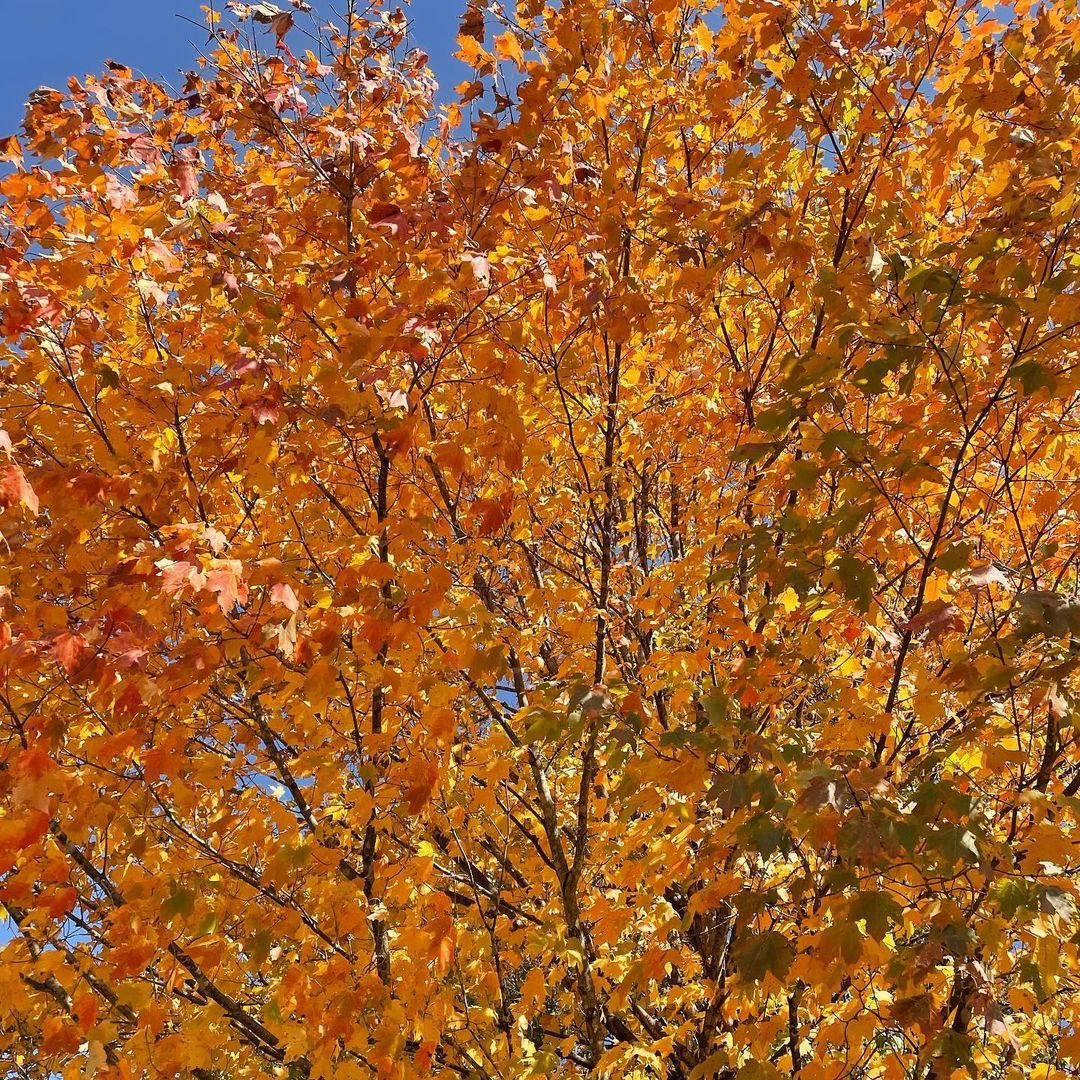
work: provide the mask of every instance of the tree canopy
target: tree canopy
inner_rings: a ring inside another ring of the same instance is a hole
[[[31,97],[23,131],[0,148],[0,903],[0,1063],[12,1078],[380,1078],[594,1076],[703,1080],[1075,1076],[1080,1064],[1078,594],[1080,29],[1073,5],[935,0],[519,0],[515,11],[469,3],[457,44],[473,78],[440,98],[404,11],[379,3],[328,22],[298,0],[210,8],[206,52],[180,89],[144,80],[122,65]]]

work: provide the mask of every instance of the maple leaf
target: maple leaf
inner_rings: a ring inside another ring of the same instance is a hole
[[[198,180],[193,159],[186,154],[172,165],[172,172],[182,204],[192,200],[198,194]]]
[[[292,587],[287,583],[277,583],[272,586],[271,592],[271,596],[274,602],[283,606],[292,612],[296,612],[299,606],[299,602]]]
[[[987,564],[986,566],[973,568],[968,574],[966,580],[969,585],[973,588],[992,585],[1001,585],[1005,586],[1009,584],[1009,579],[1003,571],[993,564]]]
[[[5,137],[0,137],[0,160],[10,161],[17,164],[23,160],[22,148],[17,137],[13,136],[7,136]]]
[[[485,22],[483,9],[477,0],[468,0],[458,28],[458,37],[472,38],[482,45],[485,34]]]
[[[73,1003],[73,1010],[80,1027],[85,1034],[95,1025],[100,1009],[100,1000],[91,992],[85,990],[75,996]]]
[[[152,137],[148,134],[135,132],[119,132],[118,140],[125,149],[128,162],[138,165],[150,165],[155,164],[161,159],[161,154]]]
[[[22,752],[16,760],[15,782],[12,797],[16,806],[31,808],[37,814],[47,814],[49,810],[50,780],[55,770],[55,763],[44,747],[34,746]],[[39,835],[37,827],[31,825],[32,832],[23,838],[23,842],[32,842],[30,835]]]
[[[43,1024],[41,1042],[42,1051],[47,1054],[73,1054],[77,1051],[82,1040],[81,1034],[77,1027],[64,1018],[56,1017],[48,1017]]]
[[[281,12],[274,15],[270,20],[270,26],[276,37],[279,42],[284,38],[294,25],[294,18],[291,12]]]
[[[860,895],[853,902],[850,909],[850,917],[855,921],[864,921],[869,934],[880,941],[884,938],[892,922],[900,918],[903,910],[898,902],[887,893],[866,892]]]
[[[524,70],[524,55],[519,37],[510,30],[494,38],[495,52],[499,58],[512,60],[520,70]]]
[[[75,673],[82,665],[82,657],[89,647],[85,638],[80,633],[63,633],[56,636],[53,640],[51,648],[56,660],[69,675]]]
[[[392,236],[396,237],[406,226],[406,218],[399,207],[390,203],[377,203],[368,211],[368,219],[372,226],[384,230]]]
[[[463,256],[462,265],[468,267],[474,280],[482,287],[487,287],[490,283],[490,264],[486,257],[470,253]]]
[[[760,934],[749,934],[737,945],[735,955],[739,971],[745,978],[755,981],[760,981],[770,974],[778,980],[783,980],[794,960],[794,954],[785,936],[774,930]]]
[[[505,492],[496,498],[490,499],[481,498],[474,501],[471,511],[477,522],[477,529],[480,535],[489,536],[495,535],[508,520],[512,511],[514,500],[513,492]]]
[[[273,643],[273,647],[288,657],[292,657],[296,654],[298,637],[298,629],[297,620],[295,615],[283,623],[269,628],[270,634],[270,639]]]
[[[281,403],[272,396],[262,396],[254,401],[251,406],[251,411],[256,423],[260,425],[265,424],[275,424],[279,421],[281,414]]]
[[[199,591],[205,585],[205,576],[197,565],[186,561],[174,561],[165,559],[159,561],[157,565],[161,571],[161,583],[163,591],[170,594],[175,594],[186,586],[190,586],[194,591]]]
[[[404,792],[404,797],[408,811],[412,814],[420,814],[431,798],[433,790],[439,778],[439,772],[437,764],[420,758],[412,763],[409,780]]]
[[[266,24],[272,24],[275,19],[285,13],[278,5],[262,0],[252,3],[245,3],[240,0],[229,0],[225,7],[241,20],[251,19]]]
[[[429,1074],[828,1077],[845,1063],[876,1076],[1068,1072],[1080,1052],[1075,1026],[1080,664],[1076,567],[1077,235],[1080,16],[1072,5],[1010,5],[988,18],[932,0],[911,11],[837,0],[820,19],[768,0],[465,4],[456,47],[470,77],[438,96],[423,53],[424,14],[376,2],[301,20],[306,0],[232,2],[176,89],[121,64],[33,95],[20,137],[0,141],[0,334],[3,338],[0,518],[0,875],[12,936],[0,1057],[45,1075],[418,1076]]]
[[[205,589],[216,594],[219,606],[226,615],[239,605],[247,602],[247,588],[242,578],[242,566],[237,562],[230,562],[206,573]]]
[[[0,468],[0,509],[5,509],[14,505],[23,505],[35,516],[39,510],[39,502],[36,494],[18,465],[12,464]]]
[[[912,634],[926,633],[930,640],[949,632],[962,630],[964,626],[963,617],[955,606],[945,601],[936,600],[924,605],[921,610],[908,621],[905,629]]]
[[[434,962],[436,970],[441,974],[446,972],[450,967],[453,961],[455,948],[455,937],[452,918],[447,914],[434,920],[429,930],[429,938],[428,955]]]

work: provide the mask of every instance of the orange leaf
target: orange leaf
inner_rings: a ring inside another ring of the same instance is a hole
[[[499,58],[512,60],[518,67],[520,71],[524,69],[524,55],[519,37],[512,31],[508,31],[494,38],[495,53]]]

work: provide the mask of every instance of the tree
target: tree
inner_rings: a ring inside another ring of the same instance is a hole
[[[1069,1076],[1080,1066],[1078,642],[1080,36],[1075,12],[1022,0],[1006,12],[970,1],[580,0],[465,11],[458,47],[475,76],[443,110],[403,13],[381,5],[325,26],[297,0],[210,10],[208,53],[177,93],[121,67],[30,99],[23,135],[2,144],[0,568],[0,897],[8,915],[0,969],[0,1056],[10,1076],[240,1078],[594,1075],[667,1078]]]

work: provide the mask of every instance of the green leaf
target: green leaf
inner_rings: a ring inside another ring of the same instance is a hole
[[[749,442],[735,448],[731,454],[731,461],[744,461],[755,463],[763,459],[772,452],[781,448],[782,444],[775,442]]]
[[[1004,917],[1012,919],[1022,909],[1032,910],[1033,902],[1026,882],[1016,878],[1003,878],[994,886],[993,895]]]
[[[936,568],[948,572],[955,572],[968,566],[974,545],[971,541],[964,541],[952,545],[936,558],[934,564]]]
[[[862,613],[866,613],[870,609],[877,584],[877,575],[870,565],[851,555],[843,555],[836,561],[835,568],[846,597],[854,602]]]
[[[729,696],[721,690],[717,690],[701,698],[701,709],[711,725],[718,725],[723,723],[731,716],[731,701]]]
[[[563,725],[564,719],[557,714],[546,710],[539,710],[533,714],[532,721],[522,737],[522,744],[527,745],[546,739],[556,732]]]
[[[886,389],[885,380],[898,366],[899,358],[887,353],[885,356],[868,362],[861,367],[854,375],[852,380],[855,386],[866,393],[874,395],[883,393]]]
[[[170,885],[170,893],[169,897],[162,906],[162,914],[165,918],[182,917],[189,917],[194,913],[196,896],[194,892],[181,886],[174,881]]]
[[[792,425],[795,414],[795,408],[793,404],[787,403],[756,413],[755,424],[757,428],[769,434],[778,435]]]
[[[852,965],[858,962],[862,954],[862,942],[859,934],[853,923],[847,920],[842,920],[826,928],[820,939],[820,948],[823,956],[835,960],[842,957],[845,964]]]
[[[787,829],[778,824],[767,814],[759,814],[738,828],[737,835],[741,843],[767,859],[778,851],[787,854],[792,850],[791,836]]]
[[[863,436],[855,432],[843,429],[835,429],[828,432],[822,440],[821,447],[822,454],[826,456],[841,450],[845,456],[854,457],[864,448],[865,441]]]
[[[952,863],[962,862],[973,863],[982,862],[977,838],[971,830],[960,826],[946,826],[939,829],[934,840],[934,846]]]
[[[253,934],[248,941],[246,950],[253,964],[258,967],[264,964],[274,943],[274,937],[268,929],[261,929]]]
[[[735,950],[734,959],[737,969],[744,978],[757,982],[763,980],[767,974],[771,974],[780,981],[784,979],[794,960],[794,952],[784,935],[774,930],[761,934],[751,934],[743,938]]]
[[[1020,611],[1020,630],[1025,637],[1038,631],[1052,637],[1065,637],[1080,630],[1080,605],[1053,592],[1042,590],[1030,590],[1017,594]]]
[[[865,921],[868,934],[881,942],[889,931],[891,923],[901,920],[903,913],[903,909],[892,896],[884,892],[863,892],[853,900],[849,909],[852,921]]]
[[[740,1067],[736,1075],[738,1080],[779,1080],[783,1075],[772,1063],[754,1060]]]
[[[1010,366],[1007,377],[1019,383],[1025,393],[1033,393],[1039,389],[1045,387],[1051,389],[1056,385],[1057,380],[1055,375],[1042,365],[1031,360]]]
[[[799,490],[807,490],[816,484],[821,474],[821,468],[811,460],[803,458],[795,462],[792,467],[792,475],[791,486]]]
[[[112,389],[118,388],[120,384],[119,376],[116,370],[106,364],[102,363],[95,367],[94,371],[103,386]]]
[[[922,292],[941,295],[950,295],[957,287],[959,276],[958,272],[950,268],[938,267],[924,267],[916,269],[908,275],[908,280],[911,290],[916,293]]]

